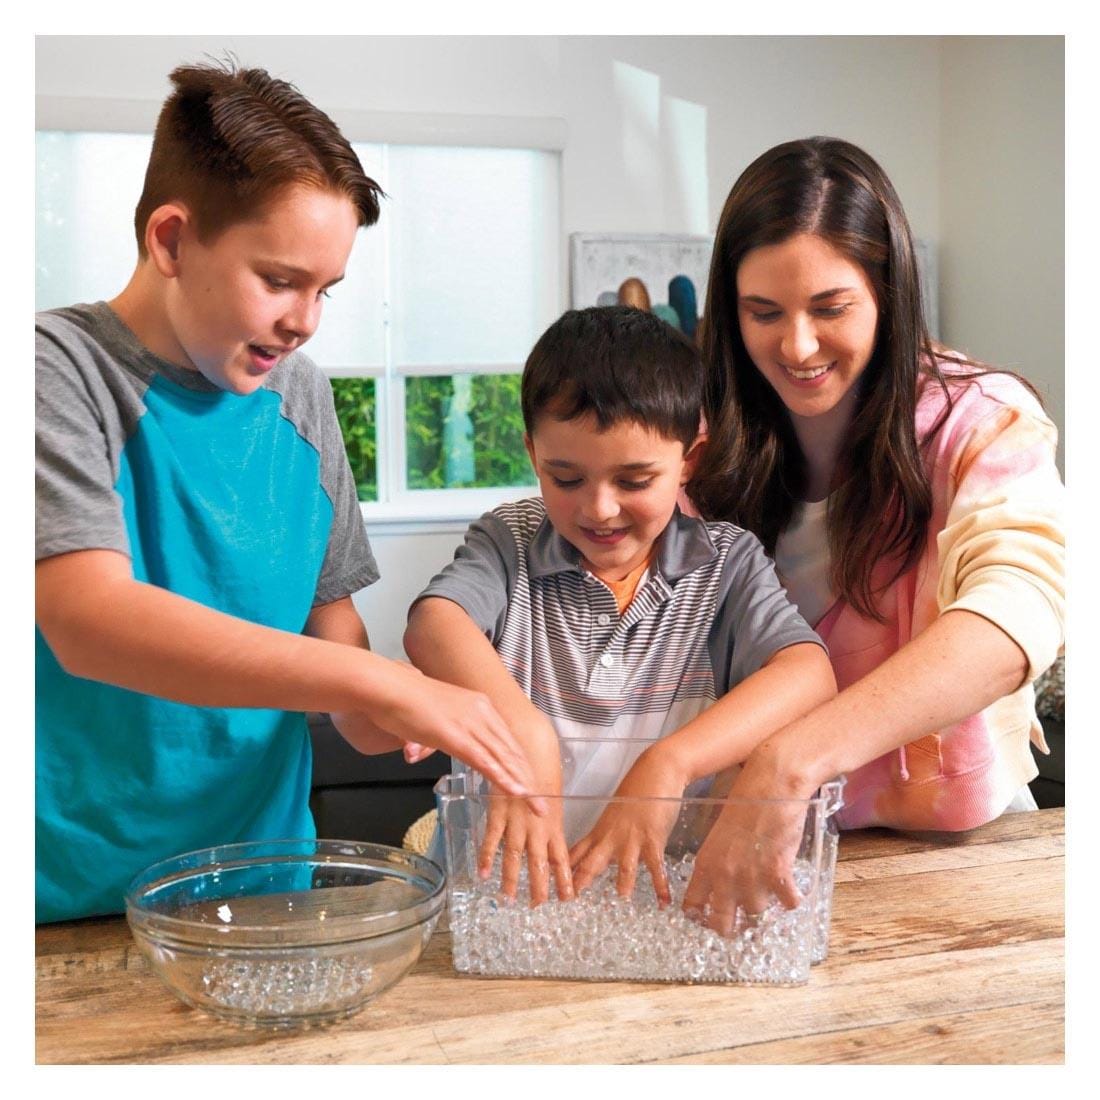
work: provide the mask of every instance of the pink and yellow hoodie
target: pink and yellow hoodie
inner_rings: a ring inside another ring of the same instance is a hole
[[[872,761],[849,774],[838,822],[843,829],[877,825],[916,830],[968,830],[998,817],[1018,791],[1037,774],[1028,741],[1047,751],[1035,710],[1032,683],[1063,649],[1065,608],[1063,502],[1064,490],[1055,463],[1056,429],[1033,396],[1011,375],[990,373],[972,381],[951,380],[952,410],[924,453],[933,494],[933,512],[923,556],[878,597],[885,623],[870,620],[839,599],[815,626],[827,644],[840,691],[874,669],[947,610],[964,609],[994,622],[1018,643],[1030,662],[1026,685],[977,714]],[[921,440],[943,411],[946,401],[939,385],[926,384],[917,409],[917,436]],[[950,380],[952,367],[942,364]]]

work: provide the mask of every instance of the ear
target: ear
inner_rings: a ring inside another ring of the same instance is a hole
[[[180,263],[181,241],[191,222],[190,214],[182,204],[168,203],[158,207],[150,214],[145,231],[145,243],[148,254],[160,273],[167,278],[174,278],[179,275]]]
[[[695,470],[704,452],[707,442],[707,437],[706,433],[700,433],[686,451],[684,457],[684,464],[680,480],[680,486],[684,485],[694,476]]]
[[[524,445],[533,469],[537,475],[538,472],[533,444],[531,437],[526,431],[523,437]]]

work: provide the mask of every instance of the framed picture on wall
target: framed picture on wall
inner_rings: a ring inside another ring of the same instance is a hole
[[[651,309],[693,337],[705,300],[713,236],[576,233],[570,236],[571,268],[571,308],[624,303]]]

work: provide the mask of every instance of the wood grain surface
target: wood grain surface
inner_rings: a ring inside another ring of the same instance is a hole
[[[837,1063],[1060,1063],[1064,1062],[1064,810],[1012,814],[966,835],[904,835],[876,829],[841,835],[829,959],[815,967],[807,984],[794,987],[489,979],[455,975],[451,967],[449,932],[438,929],[422,959],[406,978],[347,1021],[294,1033],[239,1028],[184,1005],[153,975],[121,918],[68,922],[36,929],[36,1054],[38,1063],[374,1063],[402,1064]]]

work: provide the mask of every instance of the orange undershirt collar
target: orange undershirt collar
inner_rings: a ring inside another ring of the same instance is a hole
[[[654,556],[654,548],[651,548],[649,555],[632,571],[620,580],[611,580],[603,577],[599,578],[611,591],[615,599],[620,615],[624,613],[635,596],[641,577],[649,566]]]

